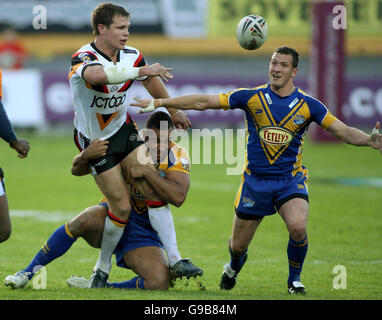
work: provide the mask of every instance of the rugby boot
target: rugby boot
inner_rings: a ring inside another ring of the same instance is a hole
[[[89,279],[84,278],[86,277],[73,275],[71,277],[66,280],[67,284],[69,287],[80,288],[90,288],[90,283]]]
[[[107,287],[108,273],[105,272],[100,269],[96,269],[98,270],[94,270],[89,280],[90,282],[90,288],[103,288]]]
[[[225,290],[230,290],[235,286],[237,277],[239,272],[237,272],[231,268],[231,267],[230,263],[228,263],[224,265],[220,284],[220,289]],[[248,257],[247,253],[243,254],[243,259],[242,266],[244,265]]]
[[[220,289],[225,290],[230,290],[235,286],[238,273],[233,270],[230,265],[230,263],[228,263],[224,265],[220,284]]]
[[[29,281],[28,277],[28,273],[21,271],[20,271],[13,275],[9,275],[5,278],[4,282],[5,286],[9,286],[13,289],[24,288]]]
[[[288,293],[292,295],[296,294],[299,295],[306,295],[307,293],[304,286],[301,282],[297,281],[293,281],[292,283],[288,283]]]
[[[191,259],[181,259],[172,267],[170,267],[170,271],[173,276],[173,278],[180,278],[184,276],[188,278],[193,277],[202,276],[203,274],[203,270],[194,265],[191,261]]]

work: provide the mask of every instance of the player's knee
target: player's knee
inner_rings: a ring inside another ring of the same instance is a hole
[[[295,223],[290,229],[290,234],[291,238],[295,241],[299,241],[303,240],[306,234],[306,227],[304,223]]]
[[[9,239],[9,238],[11,234],[11,228],[9,227],[2,227],[4,228],[0,228],[0,243],[4,242]]]
[[[80,215],[76,217],[72,220],[69,222],[68,227],[69,231],[73,236],[77,238],[81,236],[85,233],[88,228],[89,223],[89,219],[88,219],[86,214],[80,214]]]
[[[146,280],[145,278],[146,284],[146,288],[152,290],[167,290],[169,286],[169,273],[167,268],[167,270],[159,271],[158,269],[150,275]]]
[[[242,254],[247,248],[247,246],[237,241],[233,240],[231,240],[230,247],[230,251],[233,255],[237,255],[238,256]]]
[[[130,201],[129,201],[125,199],[119,199],[114,202],[114,206],[111,207],[113,207],[112,214],[116,216],[117,218],[126,219],[129,217],[130,212],[132,208],[131,207]]]

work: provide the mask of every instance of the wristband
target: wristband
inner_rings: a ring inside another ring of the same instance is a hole
[[[372,136],[379,133],[379,129],[378,129],[374,127],[371,133],[371,137]]]
[[[150,100],[150,101],[147,107],[145,108],[141,108],[140,113],[146,113],[154,111],[156,109],[155,106],[155,102],[154,104],[155,99],[154,99]]]
[[[108,83],[109,84],[116,84],[123,83],[129,80],[135,79],[140,76],[139,75],[139,69],[141,68],[135,67],[130,67],[119,64],[117,65],[112,65],[105,67],[104,66],[104,71],[107,77]]]

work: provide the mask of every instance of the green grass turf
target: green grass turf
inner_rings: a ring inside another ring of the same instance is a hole
[[[44,291],[34,289],[31,282],[24,290],[12,290],[0,285],[0,299],[136,299],[147,300],[156,299],[173,300],[278,299],[382,299],[382,221],[381,217],[382,189],[377,187],[328,184],[320,179],[327,178],[382,178],[382,155],[370,148],[358,148],[341,144],[315,144],[306,142],[304,163],[309,169],[310,214],[308,226],[309,248],[302,275],[302,280],[308,292],[308,297],[290,297],[285,290],[288,273],[286,250],[288,235],[281,218],[277,215],[266,218],[260,226],[249,248],[249,258],[239,277],[235,288],[228,292],[218,290],[222,267],[229,259],[227,243],[230,236],[233,216],[233,202],[241,176],[226,176],[226,165],[192,165],[191,186],[186,202],[181,208],[172,208],[177,234],[178,244],[183,257],[191,257],[194,263],[205,270],[201,281],[206,290],[202,290],[194,279],[178,281],[175,287],[167,291],[118,290],[114,289],[86,290],[67,288],[65,281],[71,274],[89,276],[98,256],[98,251],[90,247],[80,238],[67,254],[47,266],[47,287]],[[73,177],[70,173],[70,164],[76,151],[71,136],[42,136],[37,134],[25,133],[31,144],[31,150],[27,159],[18,159],[15,152],[4,143],[0,144],[0,165],[5,172],[7,195],[12,214],[12,234],[10,239],[0,245],[0,279],[25,267],[54,230],[86,207],[97,203],[101,196],[92,177]],[[346,289],[333,290],[333,268],[337,265],[343,265],[347,270]],[[109,279],[116,281],[127,280],[135,276],[131,271],[114,266]]]

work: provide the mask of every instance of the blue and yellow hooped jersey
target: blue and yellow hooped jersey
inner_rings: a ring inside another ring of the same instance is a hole
[[[221,106],[226,110],[239,108],[245,110],[246,138],[246,153],[245,170],[250,173],[271,178],[286,178],[294,176],[297,172],[302,170],[302,155],[304,140],[309,124],[313,121],[326,130],[337,118],[331,114],[325,105],[318,100],[310,96],[297,87],[291,95],[285,97],[281,97],[271,90],[270,85],[266,84],[255,88],[242,88],[226,93],[219,94]]]

